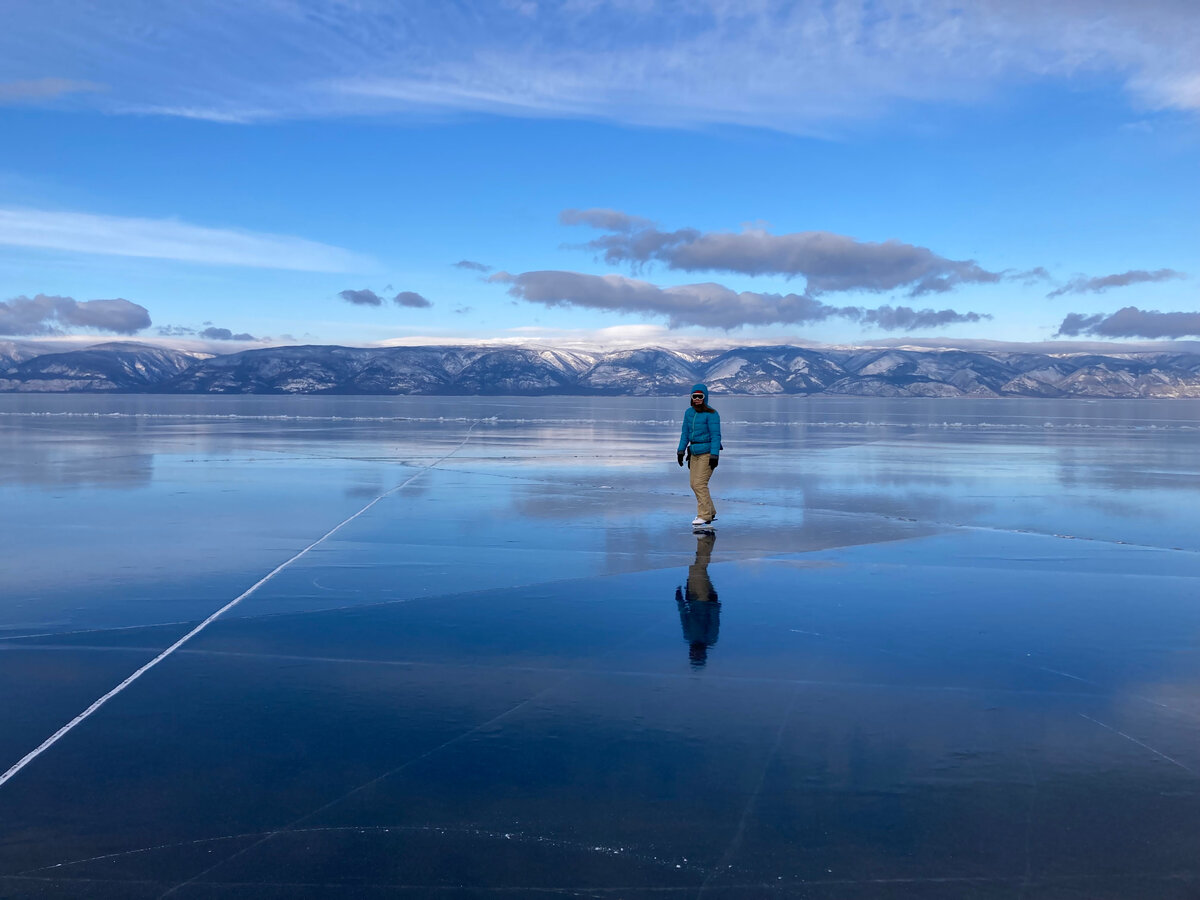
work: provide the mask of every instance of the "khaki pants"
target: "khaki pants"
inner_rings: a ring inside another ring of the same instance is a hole
[[[710,454],[705,453],[691,456],[689,465],[690,485],[696,497],[697,503],[697,516],[707,521],[711,521],[717,515],[709,492],[708,483],[713,470],[709,466]]]
[[[711,532],[698,534],[696,558],[689,568],[685,586],[685,597],[688,602],[712,602],[717,600],[717,593],[708,574],[708,567],[711,561],[712,550],[715,542],[715,534]],[[709,643],[715,643],[715,636]]]

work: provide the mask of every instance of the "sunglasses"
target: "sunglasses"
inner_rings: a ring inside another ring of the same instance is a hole
[[[696,393],[691,395],[692,399],[704,399],[704,395],[699,393]]]

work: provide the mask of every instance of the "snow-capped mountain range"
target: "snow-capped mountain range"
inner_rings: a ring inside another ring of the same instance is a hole
[[[721,394],[768,395],[822,394],[889,397],[1200,397],[1200,354],[1180,352],[1054,353],[880,348],[820,349],[784,346],[692,351],[658,348],[601,352],[505,346],[351,348],[335,346],[294,346],[257,349],[222,355],[168,349],[134,342],[115,342],[74,350],[39,352],[30,342],[0,342],[0,392],[102,392],[268,394],[596,395],[671,395],[685,392],[698,380]]]

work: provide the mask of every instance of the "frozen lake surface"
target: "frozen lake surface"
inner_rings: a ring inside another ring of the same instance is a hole
[[[715,540],[692,535],[693,498],[673,455],[686,399],[37,396],[0,395],[0,772],[0,897],[174,898],[419,897],[777,898],[1194,898],[1200,894],[1200,409],[1198,401],[960,401],[718,398],[727,446],[711,486],[720,513]]]

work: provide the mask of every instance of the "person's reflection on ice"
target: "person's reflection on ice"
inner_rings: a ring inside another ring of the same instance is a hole
[[[720,604],[717,593],[707,571],[716,537],[714,533],[698,533],[696,559],[689,567],[685,587],[676,587],[675,598],[679,612],[684,639],[689,645],[689,659],[693,669],[706,665],[708,649],[718,641]]]

